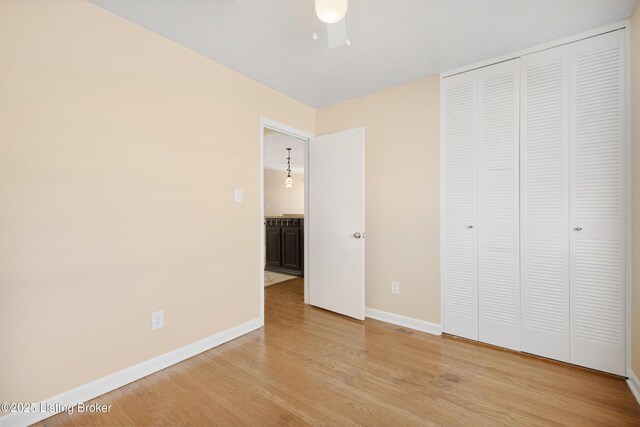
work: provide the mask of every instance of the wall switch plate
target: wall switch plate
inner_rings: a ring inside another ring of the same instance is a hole
[[[391,282],[391,293],[395,295],[401,294],[400,293],[400,284],[401,283],[393,281],[395,282]]]
[[[152,330],[155,330],[164,327],[164,311],[162,310],[158,310],[160,311],[153,312],[151,316],[151,326]]]
[[[235,189],[234,198],[235,196],[235,202],[238,203],[242,203],[243,199],[243,193],[242,189]]]

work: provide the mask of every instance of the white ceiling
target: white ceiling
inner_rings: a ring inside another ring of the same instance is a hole
[[[328,49],[325,29],[319,26],[319,40],[313,42],[313,0],[90,0],[101,6],[304,103],[314,107],[324,106],[400,84],[618,21],[629,17],[637,0],[350,0],[349,5],[349,36],[353,45],[334,49]]]
[[[286,148],[292,148],[291,155],[291,167],[292,173],[304,173],[304,141],[291,136],[267,129],[265,129],[264,142],[264,167],[268,169],[286,172],[287,164],[287,152]]]

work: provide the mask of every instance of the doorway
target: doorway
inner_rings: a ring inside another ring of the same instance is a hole
[[[301,139],[267,128],[264,132],[264,169],[263,173],[264,185],[265,239],[265,287],[297,278],[304,278],[304,220],[305,194],[304,177],[305,141]]]
[[[260,302],[261,318],[264,323],[264,299],[265,287],[304,283],[302,291],[304,295],[304,303],[308,303],[308,284],[305,277],[308,266],[308,227],[307,208],[308,204],[306,175],[308,151],[308,142],[311,135],[280,123],[262,118],[260,128],[261,170],[260,230],[261,240]]]
[[[296,279],[304,303],[363,321],[365,316],[364,249],[364,156],[365,128],[350,129],[317,137],[265,118],[260,119],[260,315],[263,325],[265,316],[265,268],[272,273],[291,273],[302,278]],[[265,166],[282,174],[273,181],[279,193],[290,191],[298,184],[304,191],[304,212],[299,214],[300,205],[283,205],[265,196]],[[296,181],[295,169],[296,155],[298,168],[304,175]],[[273,156],[276,162],[269,166],[267,156]]]

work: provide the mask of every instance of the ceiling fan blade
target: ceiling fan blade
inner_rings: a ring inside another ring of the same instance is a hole
[[[337,48],[342,46],[346,44],[347,38],[346,20],[342,18],[342,20],[332,24],[327,24],[328,44],[330,48]]]

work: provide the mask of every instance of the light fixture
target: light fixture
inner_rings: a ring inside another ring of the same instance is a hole
[[[318,40],[318,34],[316,28],[316,22],[319,18],[326,26],[327,41],[330,48],[338,48],[344,46],[351,46],[351,42],[349,36],[349,20],[350,10],[348,10],[348,0],[314,0],[315,4],[313,16],[313,27],[312,40]]]
[[[318,18],[322,21],[328,24],[332,24],[341,21],[345,17],[348,6],[348,0],[315,0],[315,7]]]
[[[285,187],[287,188],[291,188],[293,183],[291,176],[290,159],[291,161],[291,148],[287,148],[288,153],[287,160],[287,177],[285,181]]]

